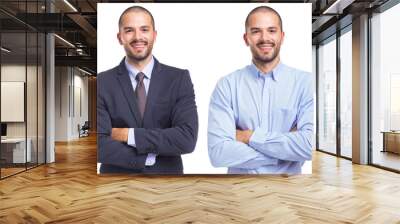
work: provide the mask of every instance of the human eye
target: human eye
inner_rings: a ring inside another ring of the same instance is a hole
[[[251,33],[253,34],[257,34],[261,31],[258,29],[251,29]]]
[[[275,28],[271,28],[267,30],[271,33],[276,33],[277,31],[277,29]]]

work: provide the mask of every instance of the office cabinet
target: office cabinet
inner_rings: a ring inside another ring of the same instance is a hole
[[[395,132],[392,131],[388,132],[382,132],[383,134],[383,152],[390,152],[400,154],[400,132]]]

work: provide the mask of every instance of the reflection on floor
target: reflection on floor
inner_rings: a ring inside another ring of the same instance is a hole
[[[0,171],[1,175],[1,178],[4,178],[11,175],[24,171],[33,167],[35,167],[38,165],[35,163],[27,163],[25,167],[25,164],[2,164],[2,167]]]
[[[17,168],[1,168],[1,177],[3,178],[11,175],[25,170],[25,166],[24,168],[19,168],[19,167]]]
[[[400,155],[398,154],[393,153],[389,152],[383,152],[376,150],[373,154],[373,164],[374,164],[386,167],[393,169],[399,170],[400,172]]]

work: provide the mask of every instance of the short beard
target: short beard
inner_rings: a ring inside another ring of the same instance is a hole
[[[270,57],[263,57],[259,55],[258,55],[256,50],[253,51],[253,59],[261,63],[266,64],[270,63],[276,59],[276,58],[279,54],[280,50],[280,46],[276,46],[275,50],[272,56]]]
[[[259,56],[260,55],[255,54],[253,57],[255,61],[257,61],[261,63],[266,64],[271,63],[276,58],[278,54],[275,54],[271,56],[273,57],[268,57],[264,58]]]
[[[145,60],[150,54],[151,50],[149,50],[142,56],[138,55],[134,55],[129,52],[128,54],[127,52],[127,56],[130,60],[135,61],[139,61],[137,62]]]
[[[144,52],[143,56],[137,55],[135,55],[127,49],[126,50],[126,54],[127,56],[130,60],[139,62],[145,60],[151,54],[152,50],[152,43],[150,43],[146,41],[142,41],[142,42],[146,42],[145,43],[148,47],[146,52]],[[132,44],[136,42],[139,42],[139,40],[135,40],[130,43],[131,44]]]
[[[145,60],[151,53],[152,48],[151,45],[143,55],[136,55],[132,54],[129,50],[126,50],[126,55],[129,59],[129,60],[133,61],[137,61],[137,62]]]

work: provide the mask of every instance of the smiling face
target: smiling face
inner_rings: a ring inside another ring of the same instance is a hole
[[[278,16],[272,12],[268,11],[257,11],[250,15],[248,19],[248,23],[246,25],[246,32],[244,35],[244,39],[247,46],[249,46],[253,56],[253,60],[257,63],[266,64],[275,62],[279,60],[279,56],[280,48],[284,38],[284,33],[281,29],[280,21]]]
[[[128,59],[132,61],[137,62],[145,61],[151,57],[152,48],[156,38],[157,33],[154,29],[151,16],[143,11],[136,10],[134,11],[129,11],[122,16],[118,35],[117,36],[120,44],[124,47]]]

